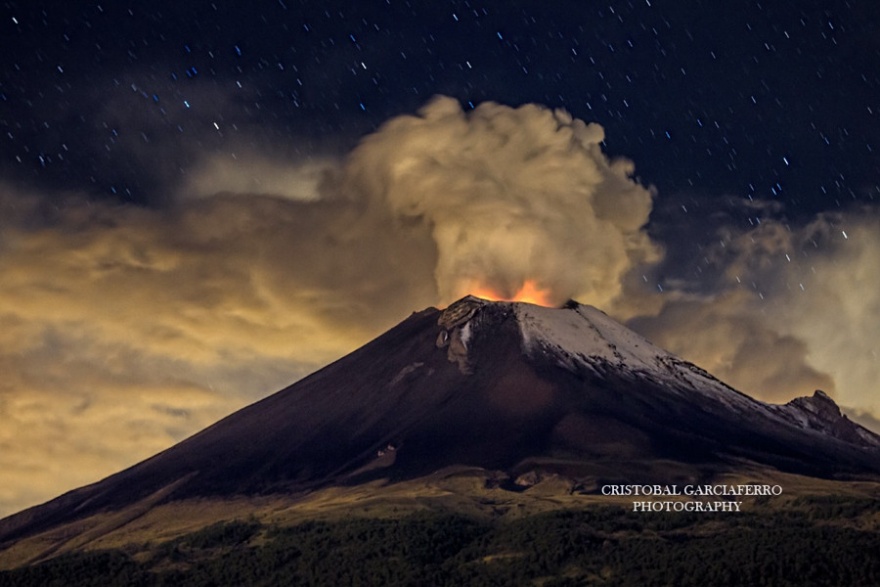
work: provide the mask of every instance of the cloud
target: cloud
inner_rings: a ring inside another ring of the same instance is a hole
[[[671,294],[672,299],[663,304],[661,310],[654,315],[637,317],[630,320],[629,325],[660,346],[701,366],[722,380],[745,392],[770,402],[781,403],[816,389],[834,393],[835,383],[829,375],[809,365],[807,360],[808,348],[803,341],[793,336],[780,333],[755,307],[752,295],[739,289],[707,297],[696,297]]]
[[[3,423],[0,462],[5,477],[0,510],[8,513],[110,473],[166,447],[229,412],[282,387],[361,344],[414,309],[433,301],[431,265],[422,266],[431,251],[410,240],[404,248],[396,231],[347,231],[346,224],[358,222],[361,212],[351,203],[306,204],[286,199],[252,195],[190,200],[166,209],[120,208],[68,196],[47,217],[38,205],[4,228],[0,256],[0,362],[5,379],[0,384],[0,417]]]
[[[229,154],[217,155],[202,162],[189,174],[179,193],[182,198],[212,197],[221,194],[260,194],[302,201],[315,201],[321,198],[321,192],[326,181],[330,179],[331,170],[337,166],[337,162],[329,158],[319,158],[298,162],[292,162],[288,160],[274,160],[257,153]]]
[[[768,313],[770,322],[781,332],[792,335],[803,341],[809,350],[808,363],[833,376],[840,401],[878,415],[880,411],[880,398],[877,393],[880,379],[880,362],[878,358],[877,335],[880,330],[880,251],[880,211],[875,206],[842,213],[822,215],[804,228],[790,232],[787,250],[776,253],[774,263],[768,263],[762,278],[772,305]]]
[[[752,206],[752,210],[764,210],[765,216],[748,228],[738,228],[730,221],[721,222],[700,242],[701,276],[652,299],[653,309],[643,302],[644,314],[631,319],[629,324],[662,346],[700,365],[741,390],[769,401],[784,401],[820,388],[833,393],[839,402],[880,415],[876,391],[880,373],[877,359],[876,334],[880,329],[880,236],[880,211],[872,207],[833,214],[824,214],[798,226],[777,217],[783,211],[777,206]]]
[[[620,294],[621,277],[637,263],[658,256],[658,250],[641,228],[646,224],[653,203],[650,191],[630,178],[634,167],[626,160],[611,161],[600,151],[605,132],[599,125],[574,119],[566,113],[530,104],[515,108],[487,102],[466,113],[455,100],[438,96],[414,116],[402,116],[389,121],[378,132],[366,138],[347,160],[342,189],[362,193],[368,201],[387,207],[396,220],[428,227],[437,250],[435,277],[440,298],[448,302],[482,285],[511,296],[530,278],[552,293],[556,303],[575,296],[602,305]]]
[[[877,434],[880,434],[880,419],[873,415],[865,411],[846,407],[842,407],[842,411],[852,420]]]

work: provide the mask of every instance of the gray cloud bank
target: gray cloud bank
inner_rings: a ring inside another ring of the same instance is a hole
[[[0,386],[0,471],[0,515],[37,503],[151,455],[235,409],[285,385],[370,339],[416,309],[448,303],[480,286],[508,296],[532,279],[558,303],[570,297],[603,308],[665,346],[759,397],[780,401],[823,387],[865,414],[880,414],[872,387],[878,376],[873,333],[878,331],[878,215],[874,212],[821,218],[808,226],[793,230],[770,218],[757,229],[737,231],[726,227],[706,256],[717,268],[709,293],[653,292],[638,279],[664,254],[644,229],[652,210],[653,192],[632,179],[633,164],[602,154],[603,128],[533,104],[514,108],[488,102],[466,113],[455,100],[438,96],[415,115],[392,118],[344,158],[289,161],[251,149],[207,156],[154,208],[115,206],[72,194],[30,194],[20,186],[0,186]]]
[[[820,216],[804,226],[794,227],[776,218],[771,206],[764,220],[745,230],[724,226],[706,237],[705,262],[714,267],[712,293],[699,295],[670,290],[658,307],[631,320],[631,325],[665,347],[692,360],[742,390],[771,401],[784,401],[818,387],[833,393],[840,403],[875,414],[880,413],[876,383],[880,375],[876,333],[880,331],[880,294],[875,284],[880,282],[880,215],[875,207]]]

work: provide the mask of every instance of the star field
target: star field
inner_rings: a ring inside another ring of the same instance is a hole
[[[605,126],[608,152],[635,160],[641,180],[658,186],[661,195],[692,193],[702,198],[728,195],[778,199],[795,215],[873,199],[880,195],[877,133],[880,128],[880,50],[875,32],[880,26],[880,12],[869,2],[766,2],[688,3],[648,0],[604,4],[580,3],[402,2],[258,2],[247,5],[215,2],[141,4],[3,2],[0,122],[4,143],[2,169],[5,176],[35,184],[65,185],[123,201],[150,203],[192,163],[188,150],[232,150],[231,141],[241,136],[266,148],[343,149],[393,115],[411,112],[434,94],[447,94],[470,106],[489,99],[513,105],[529,102],[564,108],[576,116]],[[157,144],[184,144],[178,162],[163,161]]]

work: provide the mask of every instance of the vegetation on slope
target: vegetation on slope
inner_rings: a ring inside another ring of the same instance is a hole
[[[557,511],[511,520],[490,521],[441,512],[423,512],[396,519],[356,519],[305,522],[291,527],[267,527],[253,520],[219,524],[159,545],[145,545],[141,552],[99,551],[64,555],[33,566],[0,573],[0,586],[173,585],[531,585],[751,585],[880,585],[880,534],[876,527],[877,504],[871,500],[825,497],[801,499],[786,510],[732,514],[664,513],[635,513],[612,507]]]

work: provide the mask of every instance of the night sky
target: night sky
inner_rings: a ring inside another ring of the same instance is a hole
[[[242,136],[261,147],[303,154],[346,148],[393,116],[413,112],[435,93],[455,97],[468,107],[489,100],[514,105],[531,102],[568,110],[574,117],[601,123],[607,131],[606,152],[635,160],[641,180],[658,186],[665,193],[691,193],[701,200],[735,195],[782,201],[795,217],[878,197],[878,96],[880,92],[880,10],[870,2],[574,2],[493,4],[463,2],[257,2],[252,4],[196,2],[108,3],[3,2],[2,42],[3,174],[11,180],[35,186],[84,190],[95,197],[148,205],[162,201],[161,191],[188,171],[200,153],[233,149]],[[170,142],[186,152],[171,162],[160,152]]]
[[[478,284],[510,296],[527,280],[536,280],[555,303],[570,297],[598,306],[653,340],[762,400],[781,402],[825,388],[852,417],[876,427],[880,293],[880,9],[874,0],[829,1],[423,2],[396,0],[361,2],[65,2],[0,0],[0,465],[0,514],[11,513],[140,460],[357,347],[417,309],[449,303]]]

